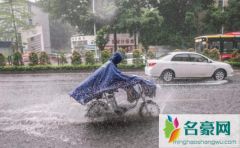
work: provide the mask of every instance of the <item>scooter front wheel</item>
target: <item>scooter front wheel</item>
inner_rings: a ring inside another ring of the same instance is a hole
[[[100,100],[91,102],[91,104],[90,104],[88,109],[87,112],[86,116],[91,118],[95,118],[102,117],[104,116],[106,111],[110,109],[109,108],[108,104],[102,101],[98,101]]]
[[[140,117],[145,118],[151,117],[156,118],[158,117],[160,113],[160,109],[158,105],[156,103],[151,100],[146,100],[148,101],[144,102],[140,105],[139,112],[138,112]]]

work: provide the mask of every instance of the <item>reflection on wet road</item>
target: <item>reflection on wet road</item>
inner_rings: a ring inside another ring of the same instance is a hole
[[[158,119],[141,120],[136,114],[137,110],[134,110],[122,117],[116,117],[108,118],[103,121],[90,121],[84,117],[85,107],[78,104],[67,94],[90,74],[40,74],[32,75],[28,74],[20,75],[0,75],[0,143],[1,147],[98,147],[102,148],[115,147],[158,147]],[[229,83],[223,85],[213,86],[161,86],[161,89],[158,89],[156,97],[153,101],[157,102],[161,109],[161,113],[166,114],[195,114],[214,113],[225,114],[240,113],[240,104],[239,97],[240,88],[239,84],[240,80],[238,75],[228,79]],[[119,103],[126,104],[126,95],[120,91],[117,95]],[[143,72],[138,74],[144,76]]]

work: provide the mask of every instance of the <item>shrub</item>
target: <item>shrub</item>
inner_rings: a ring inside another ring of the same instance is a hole
[[[154,51],[149,50],[147,53],[147,59],[154,59],[155,57],[155,56],[153,52]]]
[[[123,58],[123,60],[119,63],[126,64],[127,64],[127,58],[125,50],[121,48],[120,48],[116,51],[118,51],[122,54]]]
[[[22,59],[22,55],[19,51],[15,51],[13,57],[13,65],[18,66],[23,65]]]
[[[238,50],[236,48],[232,50],[234,51],[231,53],[231,54],[234,59],[237,55],[238,54]]]
[[[81,58],[81,54],[78,52],[74,50],[72,54],[71,60],[71,64],[74,65],[80,65],[82,63]]]
[[[189,52],[195,52],[195,49],[194,48],[190,48],[186,50]]]
[[[0,66],[5,66],[5,62],[6,62],[5,56],[1,53],[0,54]]]
[[[218,49],[216,48],[212,49],[209,51],[209,58],[213,60],[218,61],[220,58],[220,53]]]
[[[137,64],[142,64],[143,62],[142,56],[141,55],[141,51],[137,49],[136,48],[133,52],[133,63],[139,65]]]
[[[240,56],[239,56],[237,57],[236,57],[232,59],[230,59],[230,62],[240,62]]]
[[[110,58],[110,51],[106,49],[104,49],[101,53],[101,59],[102,63],[106,63]]]
[[[38,65],[38,56],[36,52],[35,51],[31,51],[29,54],[29,65],[32,66]]]
[[[40,65],[44,65],[51,64],[50,61],[49,57],[45,51],[41,51],[39,57]]]
[[[95,70],[102,66],[102,64],[95,64],[93,65],[68,65],[60,66],[50,65],[46,65],[28,66],[0,66],[0,73],[3,72],[19,72],[23,71],[27,72],[42,71],[49,71],[60,72],[64,70]],[[146,64],[133,65],[135,64],[118,64],[118,68],[121,69],[127,69],[131,70],[136,69],[144,69],[145,65]]]
[[[63,65],[67,63],[68,63],[66,57],[65,56],[65,52],[63,51],[60,52],[59,62],[62,66]]]
[[[209,51],[210,53],[209,49],[205,48],[202,53],[204,56],[209,57]]]
[[[172,52],[181,52],[181,49],[176,49]]]
[[[91,65],[95,64],[94,55],[94,53],[90,51],[86,51],[85,54],[85,60],[86,64],[90,64]]]

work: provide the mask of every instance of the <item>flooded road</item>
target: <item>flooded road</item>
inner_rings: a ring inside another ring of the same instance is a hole
[[[141,120],[137,115],[137,110],[134,110],[122,117],[116,118],[110,118],[104,121],[98,122],[94,122],[90,121],[84,117],[85,108],[74,101],[68,94],[74,88],[90,74],[33,74],[11,75],[0,75],[0,147],[81,147],[86,148],[98,147],[102,148],[119,147],[158,147],[158,119]],[[201,114],[205,113],[220,114],[240,114],[240,102],[239,98],[240,92],[240,85],[239,87],[240,78],[238,74],[233,77],[228,79],[229,83],[223,85],[211,86],[164,86],[160,89],[158,89],[156,98],[153,99],[160,107],[162,114]],[[126,96],[120,91],[117,95],[119,103],[126,103]],[[143,72],[137,74],[145,77]]]

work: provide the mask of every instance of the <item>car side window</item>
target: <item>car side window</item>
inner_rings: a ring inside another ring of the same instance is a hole
[[[187,54],[177,54],[179,55],[175,55],[172,59],[171,61],[175,61],[188,62],[189,60],[189,58]]]
[[[200,62],[207,63],[208,61],[208,59],[200,55],[192,54],[190,54],[190,61],[193,62]]]

